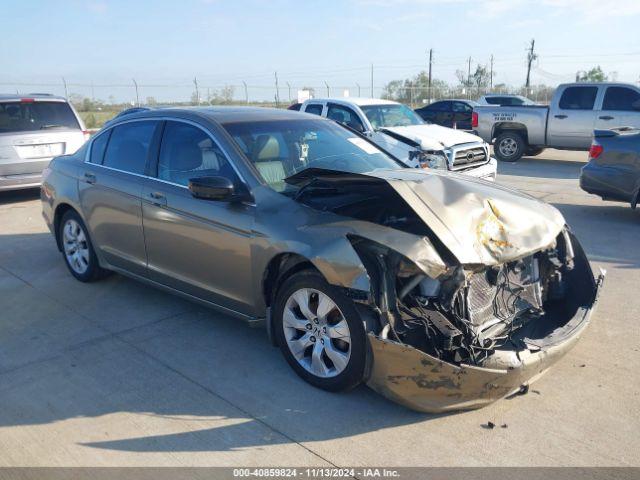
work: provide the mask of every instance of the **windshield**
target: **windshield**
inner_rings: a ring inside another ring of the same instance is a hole
[[[37,131],[53,129],[80,129],[77,119],[68,104],[63,102],[39,102],[0,102],[0,133],[30,131]]]
[[[222,124],[246,156],[254,165],[266,183],[278,192],[296,188],[286,184],[285,179],[290,176],[309,168],[317,168],[355,173],[364,173],[379,169],[393,169],[402,168],[401,164],[367,141],[335,123],[325,120],[302,119],[298,120],[263,121]]]
[[[386,105],[375,105],[361,106],[361,108],[372,125],[374,129],[389,127],[416,125],[424,124],[425,122],[407,106],[399,104],[390,104]]]

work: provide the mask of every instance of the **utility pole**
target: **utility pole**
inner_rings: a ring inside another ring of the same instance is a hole
[[[69,99],[68,98],[68,92],[66,79],[63,77],[62,76],[63,86],[64,84],[65,98]]]
[[[193,82],[195,86],[196,97],[196,101],[197,105],[200,105],[200,97],[198,84],[197,79],[195,76]]]
[[[528,63],[526,81],[526,86],[527,90],[530,86],[530,75],[532,64],[532,63],[538,56],[534,53],[535,39],[532,39],[531,42],[530,49],[527,50],[527,57]]]
[[[275,99],[277,108],[279,105],[280,98],[279,97],[279,88],[277,72],[276,70],[275,75],[275,82],[276,92]]]
[[[289,83],[290,82],[286,82],[286,84],[288,88],[288,95],[289,103],[291,103],[291,87]]]
[[[95,103],[95,96],[94,87],[94,83],[95,82],[91,81],[92,102],[93,100]]]
[[[362,96],[361,95],[361,86],[358,84],[360,83],[356,83],[358,90],[358,97]]]
[[[466,84],[467,90],[467,97],[470,98],[470,97],[471,91],[470,93],[471,87],[471,78],[470,80],[471,74],[471,67],[472,59],[470,56],[468,59],[468,69],[467,86]]]
[[[247,85],[245,81],[241,82],[243,83],[245,95],[245,99],[247,104],[249,103],[248,90],[248,89]]]
[[[431,94],[432,76],[433,51],[432,47],[429,51],[429,59],[428,80],[428,102],[430,105],[432,96]]]
[[[374,71],[373,64],[371,64],[371,96],[373,99],[374,95]]]
[[[490,90],[494,89],[493,88],[493,72],[494,62],[494,58],[493,53],[490,58]]]
[[[326,81],[324,82],[327,90],[327,97],[330,97],[330,88],[327,82]]]
[[[140,106],[139,97],[138,85],[134,77],[132,80],[134,85],[136,96],[136,105],[139,106]]]

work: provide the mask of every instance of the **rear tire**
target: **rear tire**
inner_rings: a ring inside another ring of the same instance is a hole
[[[365,370],[367,351],[367,341],[364,326],[353,302],[338,289],[328,284],[318,272],[311,270],[306,270],[292,276],[283,283],[277,292],[273,307],[273,316],[275,335],[279,346],[286,360],[296,373],[307,382],[319,388],[330,391],[343,391],[353,388],[362,382]]]
[[[69,210],[63,216],[59,224],[58,235],[64,261],[71,274],[78,280],[82,282],[91,282],[107,276],[110,272],[100,267],[97,257],[89,236],[88,230],[79,214],[73,210]]]
[[[523,156],[527,147],[523,138],[520,134],[514,131],[508,131],[499,135],[494,142],[494,154],[498,160],[506,162],[515,162]]]

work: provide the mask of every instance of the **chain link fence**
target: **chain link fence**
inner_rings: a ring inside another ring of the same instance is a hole
[[[299,92],[306,91],[316,98],[329,97],[367,97],[391,99],[417,108],[441,99],[475,99],[487,93],[517,94],[525,96],[540,104],[548,104],[554,89],[547,86],[535,86],[528,88],[516,88],[501,86],[495,88],[458,86],[404,86],[391,91],[385,86],[374,86],[355,83],[344,85],[332,85],[325,82],[301,83],[279,82],[279,86],[249,84],[244,82],[236,84],[210,85],[199,83],[196,78],[190,83],[161,83],[139,82],[134,79],[129,83],[104,84],[100,83],[78,83],[64,79],[58,83],[0,83],[0,92],[21,94],[42,93],[64,96],[70,99],[89,128],[98,127],[121,110],[133,106],[154,106],[169,105],[176,106],[199,105],[258,105],[284,108],[298,101]]]

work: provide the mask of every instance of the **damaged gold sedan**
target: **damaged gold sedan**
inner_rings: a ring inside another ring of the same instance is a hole
[[[250,321],[266,319],[268,335],[294,370],[309,383],[330,391],[346,390],[364,382],[388,398],[419,411],[436,412],[480,407],[527,386],[573,346],[588,324],[604,277],[595,278],[582,248],[557,209],[521,193],[480,180],[454,174],[408,168],[370,142],[368,138],[325,119],[297,112],[244,108],[145,110],[118,116],[74,155],[55,158],[46,172],[42,189],[43,212],[71,274],[81,281],[93,281],[114,270]]]

